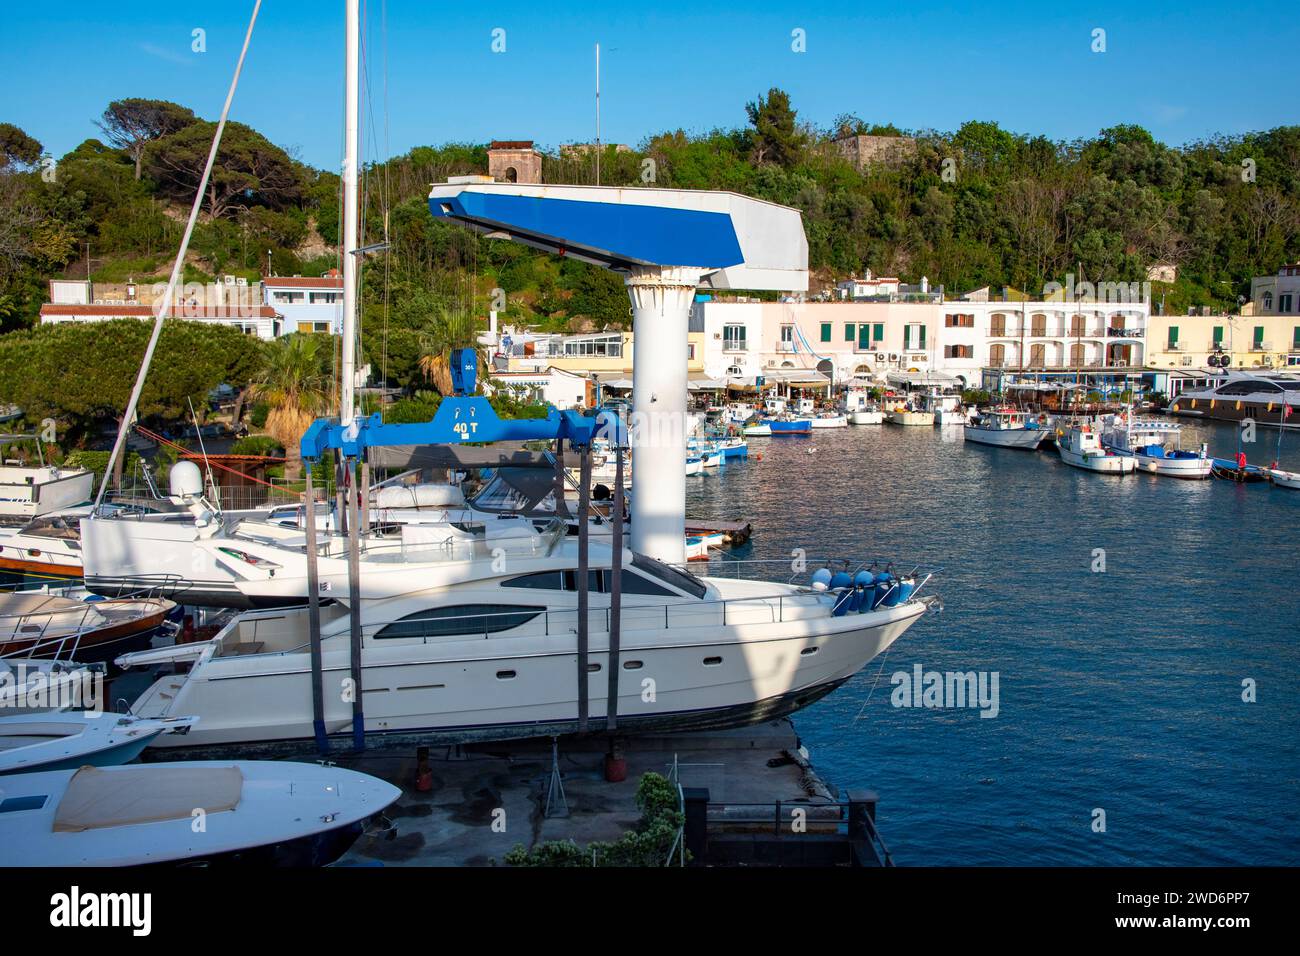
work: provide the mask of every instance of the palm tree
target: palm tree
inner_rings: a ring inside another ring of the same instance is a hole
[[[453,390],[450,373],[450,354],[453,349],[475,346],[476,330],[473,318],[467,313],[448,309],[444,307],[437,310],[433,316],[429,328],[421,332],[422,355],[418,361],[418,367],[439,393],[445,396],[451,394]]]
[[[268,349],[262,372],[250,387],[253,396],[268,403],[271,408],[266,420],[266,430],[284,445],[286,452],[286,477],[296,478],[301,468],[299,440],[313,420],[328,411],[331,401],[332,378],[326,367],[326,358],[321,339],[314,335],[294,334],[277,341]]]

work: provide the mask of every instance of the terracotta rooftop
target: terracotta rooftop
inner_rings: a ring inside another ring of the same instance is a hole
[[[489,150],[533,149],[534,145],[534,141],[492,141],[489,146]]]
[[[265,287],[273,289],[278,288],[315,288],[340,289],[344,286],[342,276],[327,276],[305,277],[300,276],[288,277],[273,276],[264,278],[263,283]]]

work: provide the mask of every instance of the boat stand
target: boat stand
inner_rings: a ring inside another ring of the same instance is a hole
[[[558,761],[558,737],[552,737],[552,766],[549,778],[544,814],[545,818],[560,817],[568,817],[570,812],[563,786],[561,773]]]

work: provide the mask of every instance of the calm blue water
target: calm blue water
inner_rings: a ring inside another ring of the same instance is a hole
[[[825,431],[808,438],[751,440],[751,460],[712,477],[688,478],[688,514],[749,518],[756,531],[745,556],[786,559],[794,547],[833,557],[887,555],[946,568],[931,584],[946,608],[915,625],[891,649],[876,687],[879,660],[820,703],[795,716],[795,723],[821,774],[839,787],[868,786],[879,792],[881,831],[901,864],[1300,864],[1300,598],[1300,493],[1217,481],[1187,482],[1144,475],[1105,478],[1064,466],[1055,455],[966,446],[956,430],[946,442],[939,430],[884,425]],[[918,663],[927,670],[999,672],[1000,714],[983,720],[977,710],[893,708],[889,675]],[[1235,427],[1201,424],[1184,428],[1184,448],[1204,439],[1220,457],[1237,452]],[[1284,439],[1282,466],[1300,471],[1300,434]],[[1251,462],[1270,461],[1277,432],[1262,430]],[[1244,678],[1257,682],[1257,703],[1241,702]],[[1106,573],[1091,572],[1094,548],[1106,549]],[[1094,807],[1106,811],[1106,833],[1091,831]]]

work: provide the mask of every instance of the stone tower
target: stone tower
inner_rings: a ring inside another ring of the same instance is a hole
[[[522,184],[540,184],[542,180],[542,155],[534,149],[533,141],[492,141],[488,150],[488,172],[496,181],[515,182]]]

